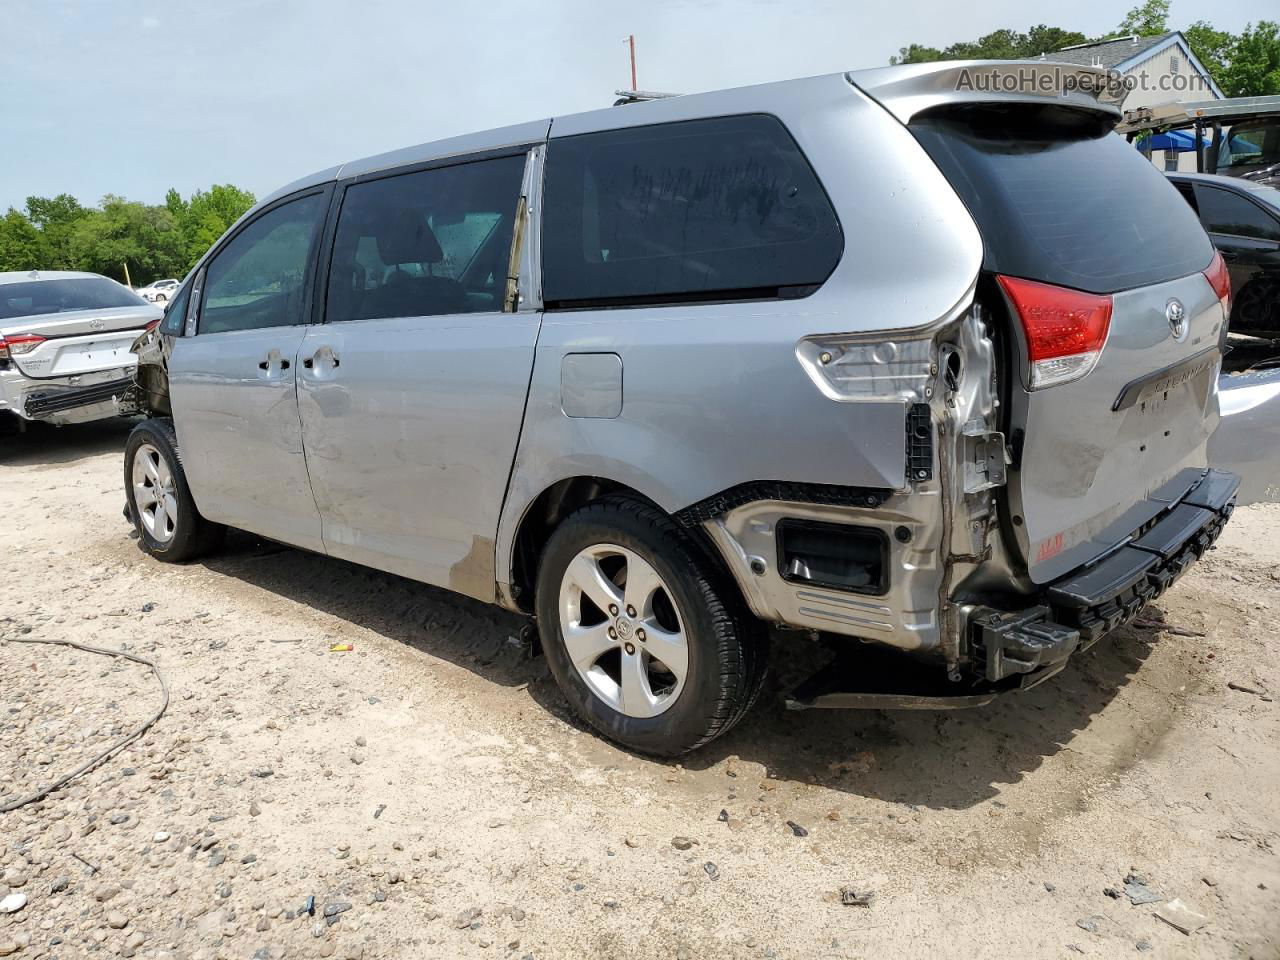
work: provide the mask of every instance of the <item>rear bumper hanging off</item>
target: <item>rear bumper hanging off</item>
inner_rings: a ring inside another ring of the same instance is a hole
[[[908,691],[865,683],[851,684],[851,677],[878,672],[841,659],[791,692],[785,703],[791,709],[856,707],[887,709],[951,709],[983,705],[1006,693],[1029,689],[1060,672],[1073,654],[1086,649],[1109,632],[1132,621],[1148,602],[1158,597],[1213,545],[1233,512],[1240,478],[1231,472],[1210,469],[1178,503],[1101,560],[1070,573],[1048,585],[1030,606],[1015,610],[973,608],[968,619],[972,668],[970,684],[943,684],[919,678],[925,686]]]
[[[974,649],[983,654],[984,679],[994,683],[1016,674],[1030,674],[1059,669],[1072,653],[1089,647],[1107,633],[1133,620],[1145,604],[1159,596],[1213,545],[1231,515],[1240,481],[1236,474],[1210,469],[1179,503],[1159,517],[1153,525],[1099,561],[1062,577],[1048,586],[1038,606],[1013,613],[978,609],[970,619]]]

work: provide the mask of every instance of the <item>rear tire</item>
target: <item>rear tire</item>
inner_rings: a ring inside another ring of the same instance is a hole
[[[657,508],[633,498],[610,497],[577,510],[562,522],[546,544],[538,571],[536,606],[542,642],[552,672],[573,709],[596,730],[632,751],[661,756],[675,756],[694,750],[731,729],[756,701],[764,679],[768,643],[762,625],[745,610],[735,588],[700,544]]]
[[[188,561],[211,552],[220,545],[225,534],[225,527],[207,520],[199,514],[189,490],[173,424],[170,419],[154,418],[141,422],[131,432],[126,445],[124,463],[124,475],[128,516],[137,531],[140,545],[150,555],[163,562],[178,563]]]

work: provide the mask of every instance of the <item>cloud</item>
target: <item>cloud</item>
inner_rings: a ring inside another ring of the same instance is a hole
[[[157,17],[149,16],[144,16],[141,20],[141,26],[145,29],[151,30],[156,29],[160,26],[160,21]]]

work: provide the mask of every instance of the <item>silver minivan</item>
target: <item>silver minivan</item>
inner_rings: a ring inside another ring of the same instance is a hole
[[[981,704],[1052,677],[1073,654],[1132,618],[1210,547],[1232,511],[1238,478],[1206,467],[1205,442],[1218,420],[1217,382],[1230,289],[1223,266],[1193,213],[1152,165],[1111,131],[1120,99],[1094,68],[1041,63],[927,63],[627,104],[413,147],[329,169],[287,187],[255,207],[208,252],[174,295],[161,327],[139,340],[139,386],[153,415],[129,438],[124,469],[129,510],[144,548],[160,560],[185,561],[213,548],[226,526],[434,584],[535,617],[542,648],[567,699],[595,729],[636,751],[674,755],[702,745],[736,724],[762,689],[770,627],[823,639],[836,651],[831,667],[790,692],[789,706],[941,707]],[[887,662],[866,644],[909,654]]]

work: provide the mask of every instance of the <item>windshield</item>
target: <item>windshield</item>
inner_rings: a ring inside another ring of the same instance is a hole
[[[104,277],[38,280],[0,284],[0,320],[84,310],[143,306],[147,303],[125,287]]]
[[[1262,121],[1251,121],[1235,124],[1219,146],[1218,167],[1220,171],[1229,168],[1280,163],[1280,118]]]

